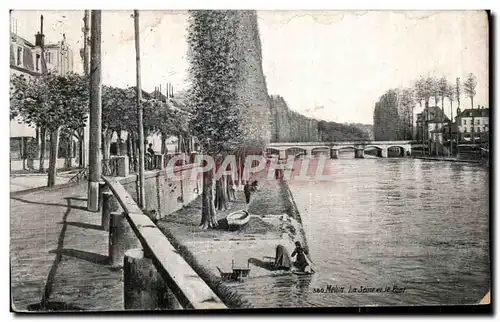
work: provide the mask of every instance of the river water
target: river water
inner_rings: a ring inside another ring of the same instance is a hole
[[[341,154],[340,159],[327,161],[325,170],[333,175],[333,181],[289,182],[290,187],[301,215],[310,250],[310,256],[318,272],[310,276],[284,275],[286,276],[254,278],[234,286],[257,307],[404,305],[476,304],[487,292],[490,284],[489,253],[489,170],[473,164],[427,161],[405,158],[375,158],[355,159],[349,154]],[[368,292],[349,293],[349,289],[373,288]],[[344,292],[328,292],[327,287],[336,288]]]

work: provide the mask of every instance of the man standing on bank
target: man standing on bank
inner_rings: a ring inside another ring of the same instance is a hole
[[[250,184],[247,182],[244,187],[244,192],[247,205],[250,201],[251,194],[257,191],[258,189],[258,181],[256,180]]]

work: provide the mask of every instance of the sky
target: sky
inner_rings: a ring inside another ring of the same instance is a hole
[[[421,75],[443,77],[454,83],[457,76],[464,80],[469,72],[475,73],[478,81],[474,103],[488,107],[488,23],[486,13],[481,11],[356,11],[258,11],[258,22],[262,46],[263,68],[269,93],[283,96],[291,109],[312,117],[339,122],[372,124],[374,104],[390,88],[409,86]],[[173,84],[174,91],[184,90],[188,85],[186,53],[187,13],[183,11],[140,11],[141,76],[143,89],[150,91],[161,84],[164,90],[166,82]],[[123,87],[135,85],[135,49],[132,11],[102,11],[102,58],[103,84]],[[75,71],[81,73],[83,69],[79,53],[82,43],[83,11],[12,11],[11,26],[21,36],[32,42],[40,24],[40,15],[44,14],[44,30],[47,42],[58,42],[64,33],[74,53]],[[462,96],[462,106],[470,107],[470,101]],[[445,112],[449,116],[449,102],[445,103]]]

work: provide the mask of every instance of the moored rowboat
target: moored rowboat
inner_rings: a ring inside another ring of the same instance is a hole
[[[242,227],[248,223],[250,218],[250,217],[249,213],[245,210],[240,210],[229,214],[226,218],[228,225],[230,229],[238,229]]]

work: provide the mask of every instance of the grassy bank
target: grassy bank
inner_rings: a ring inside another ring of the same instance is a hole
[[[259,180],[260,190],[252,196],[248,206],[244,200],[244,195],[241,190],[236,193],[237,200],[229,203],[228,209],[217,213],[218,220],[226,217],[229,213],[239,210],[246,209],[251,215],[249,223],[239,231],[228,231],[221,228],[217,229],[201,230],[199,226],[201,219],[201,198],[197,198],[188,206],[162,219],[157,224],[180,253],[193,268],[221,298],[230,307],[252,307],[252,303],[242,297],[234,291],[234,282],[225,281],[221,280],[219,269],[226,272],[231,271],[232,267],[247,267],[251,269],[248,279],[266,276],[280,275],[284,272],[268,271],[269,257],[274,257],[276,246],[280,244],[285,246],[291,253],[294,240],[300,240],[305,244],[305,238],[301,224],[300,216],[296,208],[286,183],[274,180],[267,180],[256,175],[253,179]]]

